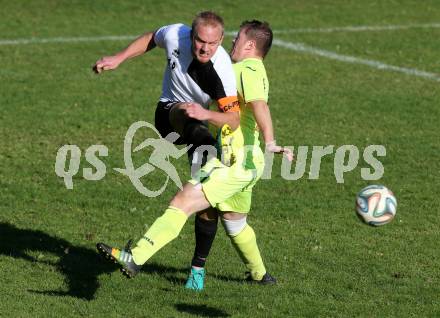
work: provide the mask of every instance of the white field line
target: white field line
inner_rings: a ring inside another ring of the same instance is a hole
[[[425,78],[437,81],[440,81],[440,75],[411,68],[406,68],[390,65],[377,61],[366,59],[358,58],[304,45],[300,43],[293,43],[275,39],[273,44],[291,50],[320,56],[331,59],[349,63],[366,65],[381,70],[389,70],[406,74]],[[279,34],[310,33],[354,32],[371,31],[389,31],[416,28],[440,28],[440,23],[432,23],[428,24],[391,25],[385,26],[354,26],[327,28],[311,28],[301,29],[279,30],[274,30],[274,33]],[[65,37],[43,38],[13,39],[0,39],[0,46],[11,45],[42,44],[51,43],[69,43],[90,42],[107,41],[132,40],[136,38],[136,35],[121,35],[119,36],[106,36],[84,37]],[[233,37],[237,32],[230,31],[225,34]]]
[[[359,58],[351,56],[339,54],[334,52],[312,47],[299,43],[293,43],[280,40],[274,39],[273,44],[277,46],[285,48],[293,51],[306,53],[308,54],[315,55],[343,62],[355,64],[360,64],[369,66],[377,69],[384,70],[388,70],[403,73],[409,75],[425,78],[437,81],[440,81],[440,74],[437,74],[423,71],[412,68],[407,68],[395,66],[383,63],[378,61],[367,59]]]
[[[354,32],[377,31],[387,31],[402,30],[416,28],[440,28],[440,23],[429,23],[427,24],[390,25],[376,26],[350,26],[342,27],[320,28],[304,28],[281,30],[274,30],[274,34],[284,34],[307,33],[321,33],[344,32]],[[64,43],[87,42],[105,41],[126,40],[134,39],[139,35],[121,35],[119,36],[105,36],[83,37],[64,37],[42,38],[5,39],[0,39],[0,46],[9,45],[42,44],[49,43]],[[233,36],[238,32],[236,31],[230,31],[225,33],[226,35]]]
[[[351,26],[341,27],[319,28],[303,28],[280,30],[274,30],[274,33],[279,34],[284,34],[307,33],[323,33],[346,32],[357,32],[380,31],[389,31],[404,30],[416,28],[440,28],[440,23],[429,23],[427,24],[419,24],[397,25],[369,26]]]
[[[106,36],[84,37],[64,37],[42,38],[36,38],[18,39],[4,40],[0,40],[0,45],[18,45],[35,44],[58,43],[67,43],[90,42],[106,41],[129,40],[133,40],[138,36],[132,35],[123,35],[119,36]]]

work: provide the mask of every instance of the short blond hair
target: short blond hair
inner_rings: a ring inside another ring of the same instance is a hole
[[[202,25],[207,25],[215,27],[220,27],[223,35],[224,31],[224,22],[222,17],[221,17],[217,14],[211,11],[204,11],[199,13],[195,16],[195,17],[192,23],[192,35],[193,33],[193,36],[197,26]]]

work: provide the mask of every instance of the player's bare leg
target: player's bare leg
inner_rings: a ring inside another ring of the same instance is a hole
[[[121,265],[121,269],[129,278],[133,277],[140,271],[140,267],[159,250],[164,246],[177,237],[187,220],[189,216],[197,212],[207,209],[210,205],[203,192],[200,184],[195,186],[189,183],[184,185],[183,190],[178,192],[171,201],[164,214],[155,221],[133,249],[127,248],[122,250],[115,248],[103,243],[98,243],[97,248],[103,254]]]

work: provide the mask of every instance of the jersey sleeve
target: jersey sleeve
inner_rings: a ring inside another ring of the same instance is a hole
[[[164,26],[155,31],[154,36],[154,41],[157,46],[161,48],[164,48],[165,46],[165,36],[169,27],[170,26]]]
[[[267,92],[267,87],[268,83],[266,83],[267,80],[256,70],[250,67],[245,67],[242,71],[240,76],[241,84],[243,91],[243,98],[246,103],[253,101],[259,100],[268,101]]]
[[[237,88],[235,74],[229,56],[223,48],[224,47],[218,47],[218,59],[214,65],[219,77],[222,88],[222,94],[215,97],[217,104],[220,111],[225,112],[234,112],[239,111],[239,103],[237,95]],[[217,62],[221,61],[221,63]]]
[[[156,30],[154,34],[154,41],[157,46],[161,48],[165,48],[166,47],[167,35],[168,35],[172,36],[170,37],[177,36],[177,31],[175,30],[178,30],[184,25],[180,24],[171,24],[173,25],[169,25],[163,26]]]

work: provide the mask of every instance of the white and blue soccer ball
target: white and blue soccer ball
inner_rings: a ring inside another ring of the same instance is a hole
[[[396,216],[397,201],[393,193],[386,187],[382,185],[371,185],[362,189],[356,196],[356,211],[360,218],[366,223],[370,225],[377,226],[383,225],[389,223]]]

